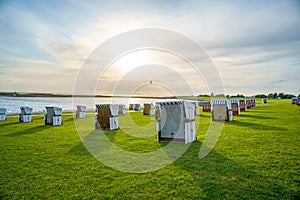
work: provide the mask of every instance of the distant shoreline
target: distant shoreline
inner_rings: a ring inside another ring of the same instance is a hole
[[[79,95],[63,94],[41,93],[33,93],[19,92],[21,93],[15,92],[0,92],[0,97],[32,97],[43,98],[41,97],[48,98],[71,98],[75,97],[80,98],[131,98],[152,99],[175,99],[196,100],[205,100],[213,98],[242,98],[240,99],[247,98],[266,98],[277,99],[277,94],[277,92],[275,97],[263,94],[251,95],[252,96],[236,95],[231,95],[217,94],[212,96],[210,95],[205,94],[196,96],[192,95],[188,96],[150,96],[134,95],[130,96],[126,95],[118,95],[114,96],[108,95]],[[297,96],[298,95],[290,94],[278,93],[278,97],[279,97],[283,99],[290,99],[293,97],[297,97]],[[298,96],[299,97],[300,97],[300,93]],[[282,94],[281,96],[279,95]]]
[[[138,98],[157,99],[176,99],[180,97],[173,96],[169,97],[165,97],[143,96],[119,96],[101,95],[71,95],[69,94],[65,95],[61,94],[43,93],[19,93],[13,92],[15,93],[9,92],[0,92],[0,97],[42,97],[49,98],[53,97],[58,98],[70,98],[74,97],[89,98]]]

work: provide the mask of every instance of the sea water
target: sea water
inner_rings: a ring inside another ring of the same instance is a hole
[[[0,97],[0,108],[6,108],[7,114],[20,113],[20,106],[28,106],[33,108],[33,113],[47,112],[45,107],[59,107],[63,109],[63,111],[72,111],[76,110],[76,105],[86,105],[88,110],[95,110],[95,104],[124,104],[128,109],[129,104],[141,104],[142,108],[144,103],[152,103],[164,101],[173,101],[176,99],[158,99],[136,98],[81,98],[73,97],[75,98],[70,97],[66,98],[58,97],[4,97]]]

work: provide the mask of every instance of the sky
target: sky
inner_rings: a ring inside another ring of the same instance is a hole
[[[63,94],[70,94],[147,95],[194,95],[216,93],[253,95],[281,92],[299,95],[300,91],[299,83],[300,73],[300,1],[284,0],[262,1],[258,0],[250,1],[235,0],[231,1],[175,1],[143,0],[117,1],[81,1],[77,0],[51,1],[27,0],[28,1],[0,0],[0,91],[11,92],[47,92]],[[140,29],[165,30],[163,35],[155,34],[151,37],[149,31],[142,36],[138,35]],[[130,33],[131,40],[126,38],[112,45],[120,35]],[[155,42],[156,46],[144,46]],[[144,44],[136,47],[131,43]],[[111,61],[104,65],[102,60]],[[111,49],[105,49],[106,45],[110,45]],[[189,41],[184,41],[179,38],[185,38]]]

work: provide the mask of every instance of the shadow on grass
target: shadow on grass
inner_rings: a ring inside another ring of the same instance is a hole
[[[282,127],[269,125],[258,124],[254,123],[246,122],[237,121],[233,121],[229,123],[226,124],[233,126],[239,126],[249,128],[260,130],[272,130],[283,131],[287,131],[287,129]]]
[[[82,142],[79,143],[68,151],[69,156],[70,155],[85,156],[92,156],[88,150],[86,148]]]
[[[271,114],[272,113],[276,113],[276,112],[268,110],[252,110],[249,112],[258,113],[267,113]],[[246,113],[248,112],[247,110]]]
[[[41,131],[45,130],[53,126],[48,125],[47,126],[45,125],[41,125],[39,126],[38,126],[27,129],[19,131],[5,135],[2,136],[11,137],[16,137],[24,135],[31,134]]]
[[[199,117],[202,118],[211,118],[211,115],[203,115],[201,113]]]
[[[175,169],[173,176],[172,172],[168,172],[171,176],[178,178],[171,181],[176,182],[178,189],[185,187],[185,183],[183,181],[188,179],[178,177],[178,172],[185,177],[190,177],[195,185],[200,187],[193,186],[192,190],[196,188],[201,189],[206,199],[253,199],[254,196],[257,199],[262,199],[271,197],[275,199],[280,199],[283,197],[290,197],[290,199],[296,199],[298,194],[291,190],[289,190],[289,186],[278,185],[274,175],[274,177],[257,173],[257,170],[265,168],[263,163],[253,161],[249,164],[242,159],[238,162],[228,158],[221,153],[213,150],[203,159],[199,159],[199,150],[201,147],[202,143],[198,141],[192,143],[182,156],[177,159],[173,164],[176,168],[170,167],[171,169]],[[68,154],[82,156],[92,156],[81,142],[68,151]],[[86,138],[91,137],[90,143],[94,146],[93,142],[98,145],[97,136],[99,132],[94,131]],[[109,154],[110,158],[118,161],[118,154]],[[102,152],[96,147],[94,153],[98,152]],[[160,143],[162,147],[169,143]],[[154,175],[160,171],[155,172],[150,172]],[[102,153],[106,153],[106,148],[102,148],[105,152]],[[188,172],[182,174],[182,171]],[[113,136],[115,133],[110,132]],[[166,182],[171,185],[170,181]],[[175,170],[177,168],[183,170]]]
[[[103,131],[103,135],[104,133],[108,139],[109,137],[109,140],[113,143],[117,134],[117,131],[119,130],[114,130],[108,131],[110,130],[107,130]]]
[[[2,124],[0,122],[0,129],[2,129],[4,127],[12,125],[18,124],[21,122],[17,121],[19,122],[14,122]]]
[[[179,159],[174,162],[174,165],[188,172],[202,189],[207,199],[220,199],[218,198],[227,199],[252,199],[254,194],[256,194],[255,198],[263,198],[272,197],[276,199],[289,196],[292,197],[296,197],[297,195],[287,187],[285,188],[276,184],[272,178],[266,177],[253,171],[253,169],[247,166],[246,163],[238,163],[213,150],[203,159],[199,159],[198,154],[202,144],[196,140],[189,148]],[[258,168],[264,166],[255,166]]]
[[[270,107],[266,106],[268,107],[261,106],[257,106],[259,107],[252,108],[247,110],[246,113],[249,112],[254,112],[269,113],[273,113],[275,112],[271,110]]]
[[[262,119],[264,120],[269,119],[279,119],[275,117],[262,116],[252,115],[246,114],[242,114],[238,116],[240,117],[244,118],[243,117],[247,118]]]
[[[82,141],[76,145],[68,151],[68,154],[73,155],[84,156],[88,156],[88,155],[92,156],[92,154],[88,151],[86,147],[82,142]],[[105,131],[98,133],[93,132],[89,135],[98,134],[105,134],[109,139],[113,144],[113,142],[115,137],[117,133],[117,130],[113,130],[111,131]]]
[[[72,116],[69,116],[68,119],[63,119],[63,123],[64,122],[74,121],[76,119]]]

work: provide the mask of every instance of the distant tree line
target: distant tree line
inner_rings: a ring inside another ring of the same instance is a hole
[[[230,97],[240,97],[244,98],[245,96],[242,94],[236,94],[238,95],[233,95]]]
[[[291,99],[291,98],[296,96],[292,94],[277,93],[269,93],[267,97],[268,98],[272,98],[277,99],[275,98],[287,99]],[[300,95],[299,93],[298,97]]]
[[[246,97],[242,94],[232,95],[233,96],[222,94],[217,94],[211,93],[211,95],[205,94],[201,94],[196,97],[226,97],[224,96],[229,97]]]
[[[275,93],[269,93],[268,95],[262,94],[258,94],[253,97],[258,98],[271,98],[275,99],[279,98],[284,99],[291,99],[291,98],[296,96],[292,94],[277,93],[277,92]],[[211,93],[211,95],[203,94],[198,95],[198,97],[207,97],[211,96],[220,97],[225,97],[225,95],[223,94],[217,94]],[[226,95],[227,98],[231,97],[232,98],[244,98],[246,97],[242,94],[239,94],[235,95]],[[297,96],[300,97],[300,94]]]
[[[11,92],[0,92],[0,96],[18,97],[72,97],[72,95],[55,94],[49,93],[27,93],[23,92],[25,93]]]
[[[292,94],[276,93],[269,93],[268,95],[262,94],[255,95],[256,98],[266,98],[275,99],[279,98],[284,99],[291,99],[291,98],[296,96]],[[297,96],[300,97],[300,94]]]

